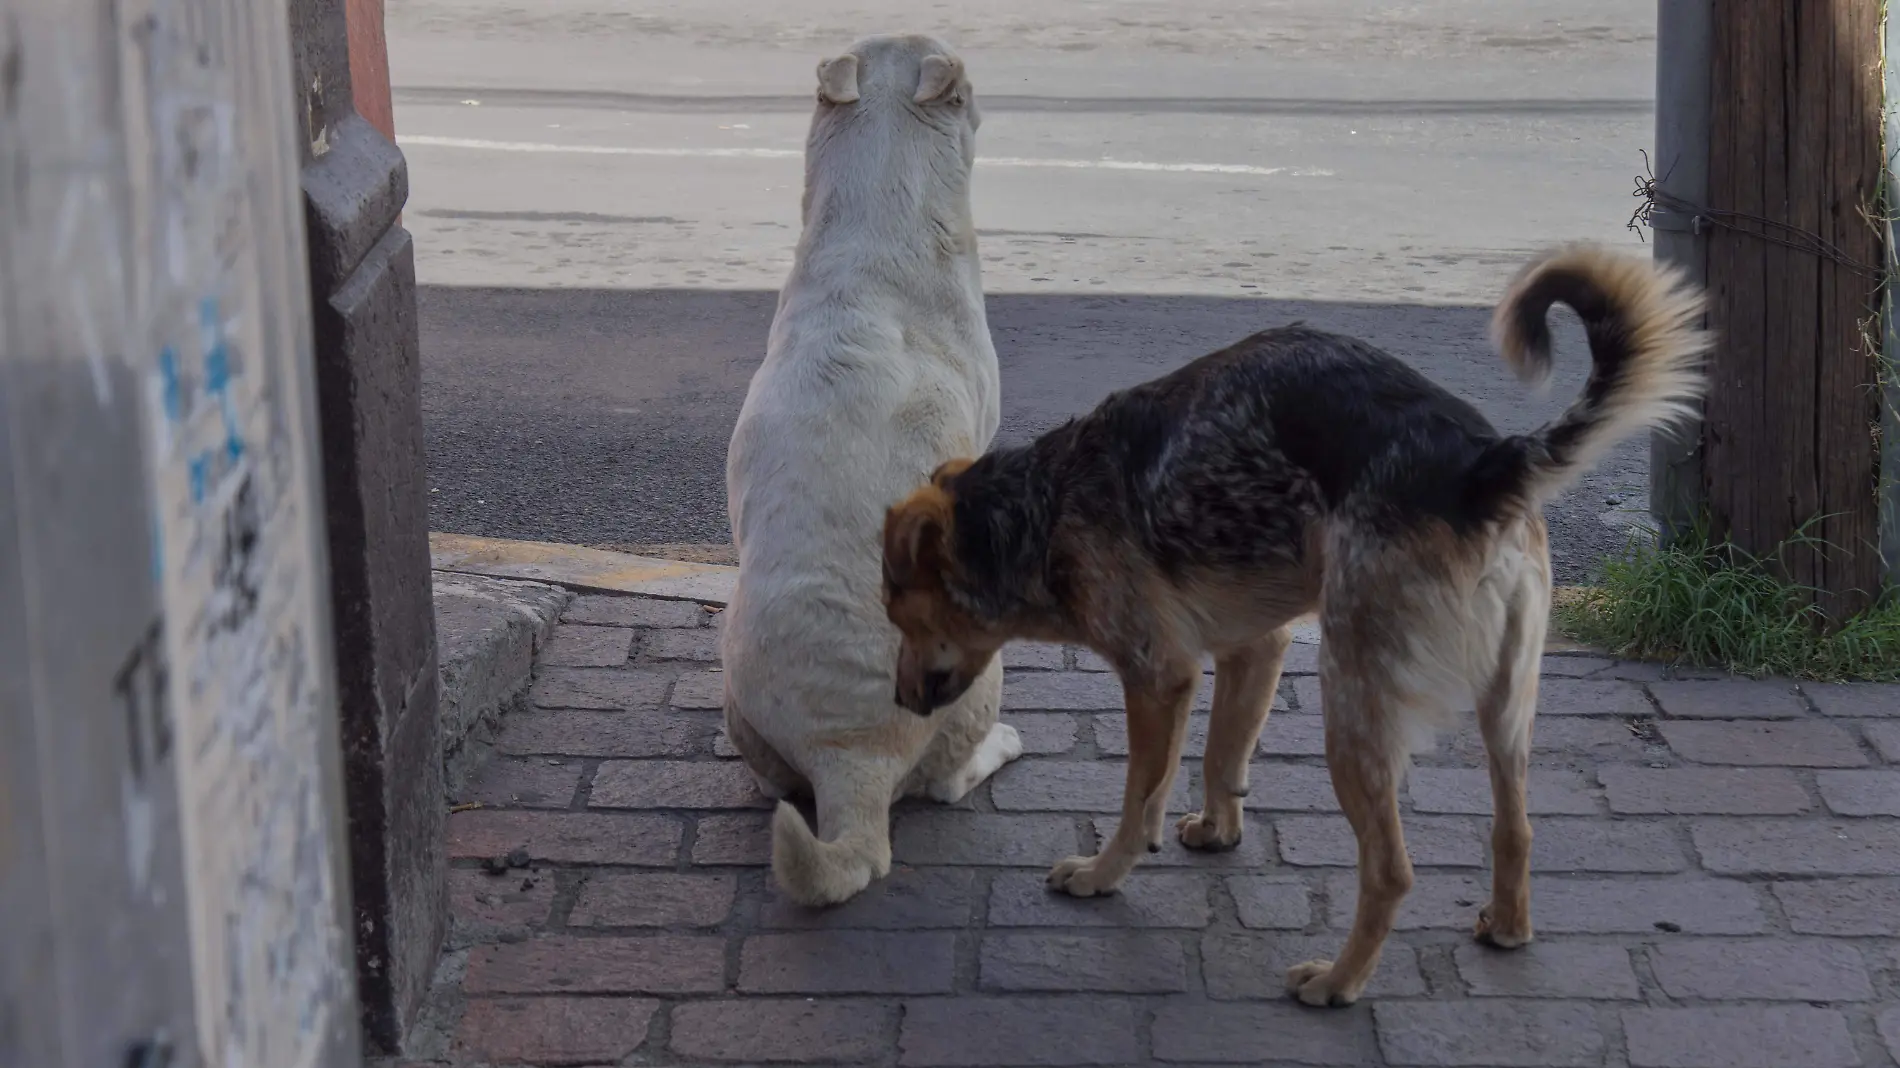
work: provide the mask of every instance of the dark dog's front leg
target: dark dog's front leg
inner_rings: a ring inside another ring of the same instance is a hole
[[[1095,857],[1071,857],[1057,864],[1048,877],[1049,884],[1074,896],[1087,897],[1114,891],[1146,852],[1158,850],[1164,833],[1167,801],[1179,762],[1199,674],[1197,664],[1188,659],[1183,666],[1173,666],[1151,681],[1123,679],[1128,720],[1129,757],[1122,818],[1114,835]]]
[[[1203,762],[1205,801],[1201,812],[1187,815],[1177,823],[1177,833],[1185,847],[1222,852],[1237,847],[1243,835],[1243,801],[1248,791],[1249,764],[1279,683],[1285,654],[1291,643],[1291,630],[1283,627],[1254,643],[1216,656],[1215,684],[1207,745]]]

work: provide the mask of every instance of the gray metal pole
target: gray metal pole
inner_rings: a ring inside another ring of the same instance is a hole
[[[288,23],[283,0],[0,0],[0,1065],[61,1068],[102,1065],[360,1065],[312,349]]]
[[[1655,151],[1652,165],[1661,190],[1690,204],[1702,205],[1707,203],[1710,110],[1709,88],[1712,0],[1659,0],[1657,8]],[[1671,433],[1651,436],[1650,509],[1665,541],[1696,523],[1703,509],[1701,428],[1693,425]],[[1655,260],[1681,266],[1697,284],[1705,284],[1707,239],[1703,228],[1693,216],[1659,210],[1652,214]]]
[[[1883,288],[1883,317],[1882,348],[1878,365],[1881,381],[1881,445],[1879,491],[1879,533],[1885,583],[1889,588],[1900,587],[1900,313],[1893,288],[1900,283],[1900,251],[1897,247],[1893,214],[1900,205],[1900,30],[1890,15],[1883,14],[1884,52],[1884,145],[1886,171],[1883,209],[1887,217],[1884,241],[1886,252],[1886,276]]]

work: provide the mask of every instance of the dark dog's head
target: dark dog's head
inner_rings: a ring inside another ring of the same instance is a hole
[[[883,541],[883,582],[887,615],[902,637],[896,673],[895,703],[916,714],[925,715],[960,698],[985,670],[1007,638],[956,604],[949,591],[959,572],[956,556],[954,479],[971,464],[966,459],[940,465],[929,482],[887,512]]]

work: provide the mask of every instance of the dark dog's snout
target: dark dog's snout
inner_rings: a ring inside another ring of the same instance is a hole
[[[927,672],[924,680],[925,700],[928,707],[933,710],[946,702],[953,685],[953,678],[951,672]]]
[[[944,670],[924,673],[919,703],[907,703],[900,684],[893,698],[897,704],[918,715],[927,716],[954,696],[951,692],[955,687],[953,673]]]

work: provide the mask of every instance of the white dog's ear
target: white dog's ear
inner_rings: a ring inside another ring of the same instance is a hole
[[[922,104],[940,101],[956,92],[963,72],[963,61],[956,57],[941,55],[931,55],[922,59],[920,81],[914,97],[914,102]]]
[[[846,54],[838,57],[821,61],[817,67],[819,99],[835,105],[856,102],[860,97],[858,85],[858,57],[852,54]]]

